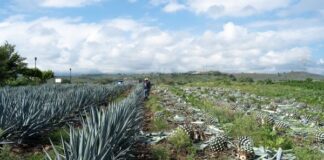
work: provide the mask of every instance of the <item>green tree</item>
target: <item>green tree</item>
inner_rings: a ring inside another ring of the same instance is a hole
[[[43,71],[42,74],[42,79],[41,77],[42,82],[46,82],[48,79],[54,78],[54,72],[50,70],[46,71]]]
[[[39,78],[41,80],[43,76],[42,70],[41,72],[40,70],[36,68],[34,69],[26,68],[22,70],[21,73],[23,76],[29,79]]]
[[[230,74],[229,77],[230,80],[235,81],[237,80],[235,76],[232,74]]]
[[[7,42],[5,42],[5,44],[1,46],[0,47],[0,85],[3,85],[7,79],[16,79],[21,71],[26,68],[27,64],[24,61],[26,58],[21,57],[15,50],[15,45],[12,45]]]
[[[237,80],[240,82],[244,82],[253,83],[254,82],[253,78],[249,77],[241,77]]]
[[[306,78],[305,81],[309,83],[310,83],[314,80],[311,78]]]

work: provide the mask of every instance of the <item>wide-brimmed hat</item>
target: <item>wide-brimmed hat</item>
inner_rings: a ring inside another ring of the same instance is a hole
[[[143,79],[146,80],[150,80],[147,78]]]

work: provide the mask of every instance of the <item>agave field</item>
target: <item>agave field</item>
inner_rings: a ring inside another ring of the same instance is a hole
[[[32,86],[12,88],[7,87],[0,90],[0,140],[1,146],[23,146],[34,145],[39,142],[40,137],[46,137],[49,133],[64,126],[70,126],[69,140],[63,140],[58,148],[53,143],[51,153],[44,149],[48,159],[82,159],[86,160],[93,159],[116,159],[125,158],[130,155],[131,148],[135,141],[140,128],[142,115],[143,90],[141,86],[132,84],[114,85],[94,85],[54,85]],[[125,92],[129,93],[125,99],[119,101],[115,101],[119,96]],[[21,157],[15,157],[14,159],[21,159]]]
[[[30,138],[37,136],[61,126],[61,125],[73,120],[77,116],[90,109],[91,107],[105,103],[109,101],[107,98],[113,99],[114,97],[127,88],[127,86],[119,87],[121,86],[42,86],[40,87],[29,87],[9,88],[5,88],[0,91],[0,106],[1,110],[0,113],[1,143],[22,143]]]
[[[143,109],[142,111],[143,94],[144,96],[142,87],[136,87],[126,99],[117,104],[111,104],[105,109],[92,108],[90,114],[86,116],[82,123],[83,129],[75,129],[71,128],[70,133],[70,140],[68,143],[62,142],[64,152],[61,154],[55,149],[56,159],[65,159],[69,160],[82,159],[87,160],[94,159],[121,159],[130,158],[132,146],[135,144],[137,135],[140,130],[142,119]],[[47,158],[51,159],[50,154]]]
[[[184,85],[161,85],[156,87],[150,100],[147,105],[151,113],[148,129],[143,133],[146,143],[150,144],[149,151],[145,158],[152,159],[258,159],[266,160],[271,159],[306,159],[304,160],[313,159],[319,160],[323,159],[324,151],[324,119],[322,101],[323,95],[323,91],[317,88],[313,91],[308,89],[300,90],[305,86],[292,88],[276,84],[270,85],[264,85],[245,83],[226,84],[202,83],[191,83]],[[302,93],[305,97],[299,97]]]
[[[186,83],[179,84],[173,83],[156,83],[153,87],[149,99],[144,101],[143,84],[127,83],[120,85],[109,84],[105,85],[94,84],[72,85],[50,85],[15,87],[5,87],[0,89],[0,133],[1,159],[20,159],[81,160],[148,159],[152,160],[185,159],[195,159],[199,160],[212,159],[227,159],[240,160],[251,159],[268,160],[272,159],[293,160],[323,159],[324,153],[324,114],[322,82],[317,82],[305,85],[300,85],[306,82],[284,82],[268,84],[236,82],[220,80],[202,81],[198,78]],[[24,150],[38,146],[37,151],[16,152],[17,148]],[[51,136],[59,130],[60,136]]]

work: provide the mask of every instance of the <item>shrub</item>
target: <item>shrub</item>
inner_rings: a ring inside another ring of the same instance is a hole
[[[182,149],[186,149],[188,147],[192,146],[192,143],[190,138],[182,129],[178,128],[177,128],[174,134],[170,137],[169,137],[168,141],[173,145],[174,145],[175,149],[179,151]]]
[[[254,82],[253,78],[249,77],[241,77],[237,80],[240,82],[244,82],[253,83]]]
[[[268,84],[273,84],[273,81],[271,79],[267,79],[263,81],[265,82],[263,83]]]
[[[152,153],[153,159],[160,160],[166,160],[170,159],[170,154],[168,148],[167,148],[163,146],[155,145],[157,146],[153,146],[152,149]]]
[[[235,76],[232,74],[230,74],[229,77],[230,80],[235,81],[237,80]]]
[[[153,131],[161,131],[168,128],[168,124],[166,120],[162,118],[155,118],[153,121],[153,128],[152,126]]]
[[[312,82],[314,80],[311,78],[307,78],[306,77],[305,82]]]

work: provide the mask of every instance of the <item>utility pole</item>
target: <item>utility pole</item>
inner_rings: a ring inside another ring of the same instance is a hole
[[[37,57],[34,58],[35,62],[35,70],[36,68]]]
[[[72,69],[70,67],[69,71],[70,69],[70,83],[72,83],[72,82],[71,79],[72,81],[71,77],[72,79],[71,74]]]
[[[303,72],[307,72],[307,60],[305,59],[302,60],[303,67],[302,71],[303,69]]]

